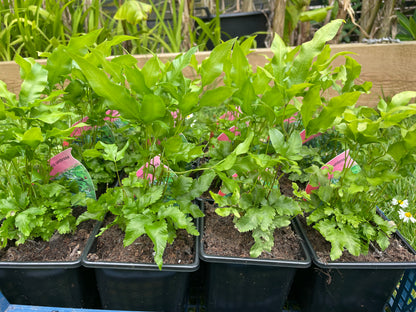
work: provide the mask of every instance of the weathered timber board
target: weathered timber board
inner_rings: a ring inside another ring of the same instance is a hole
[[[336,53],[342,51],[349,51],[355,53],[352,57],[356,59],[362,66],[362,69],[359,83],[366,81],[370,81],[374,84],[371,93],[361,96],[358,104],[374,106],[378,103],[379,99],[383,94],[388,97],[403,91],[411,90],[416,92],[416,41],[411,42],[404,42],[397,44],[376,44],[372,45],[364,44],[345,44],[331,45],[332,53]],[[9,91],[18,92],[21,82],[18,65],[13,62],[0,62],[0,80],[6,82]],[[254,69],[258,66],[263,66],[267,61],[266,57],[272,57],[271,49],[257,49],[249,55],[249,60]],[[137,55],[138,65],[140,68],[153,55]],[[174,58],[177,54],[162,54],[158,56],[164,61]],[[200,52],[196,54],[198,61],[202,60],[208,56],[210,52]],[[335,61],[334,65],[338,65],[344,62],[344,57],[340,57]],[[44,64],[46,60],[39,60],[40,63]],[[191,76],[193,72],[189,71],[187,74]]]

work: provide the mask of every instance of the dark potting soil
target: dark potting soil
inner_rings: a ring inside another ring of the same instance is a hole
[[[124,234],[118,226],[114,225],[97,238],[97,246],[95,250],[87,255],[88,261],[138,263],[154,263],[153,257],[154,253],[154,246],[152,241],[147,235],[143,235],[135,240],[131,245],[124,247],[123,244]],[[183,230],[179,230],[173,244],[168,244],[164,252],[163,259],[163,264],[193,264],[195,257],[195,237]],[[104,221],[104,225],[111,220],[108,218]]]
[[[335,261],[344,263],[353,262],[375,262],[379,263],[386,262],[416,262],[416,255],[412,253],[396,235],[392,235],[390,239],[390,244],[388,248],[383,251],[380,249],[376,243],[372,244],[367,255],[355,256],[344,250],[343,255]],[[311,226],[307,226],[305,218],[299,218],[309,240],[315,251],[317,256],[321,262],[326,263],[332,262],[329,255],[331,248],[331,244],[316,230]]]
[[[40,239],[28,240],[23,244],[15,246],[13,241],[5,248],[0,250],[0,261],[27,262],[70,262],[79,259],[96,222],[93,220],[89,221],[86,221],[80,224],[77,231],[72,234],[64,234],[62,235],[58,233],[54,234],[48,242]],[[78,216],[84,208],[76,206],[74,215]]]
[[[235,228],[232,216],[224,217],[218,216],[215,212],[215,206],[205,201],[204,232],[202,242],[204,245],[204,250],[206,254],[213,255],[250,258],[249,251],[254,242],[251,232],[247,232],[241,233]],[[300,261],[306,259],[301,247],[300,238],[290,226],[275,230],[274,235],[275,244],[270,253],[265,251],[258,257],[265,259],[296,260]]]

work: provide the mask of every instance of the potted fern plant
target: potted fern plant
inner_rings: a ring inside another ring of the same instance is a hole
[[[16,54],[15,61],[21,66],[22,85],[18,95],[8,91],[5,83],[0,82],[1,129],[0,150],[0,199],[1,203],[0,214],[0,269],[1,275],[0,288],[9,299],[17,303],[56,306],[97,307],[97,299],[92,272],[81,267],[81,256],[95,222],[87,223],[80,227],[76,227],[76,218],[81,214],[87,196],[95,198],[94,188],[86,170],[71,154],[69,149],[64,151],[63,140],[78,127],[69,127],[67,122],[74,114],[64,109],[65,103],[62,90],[58,85],[66,79],[58,74],[64,63],[57,61],[58,54],[52,53],[50,58],[56,61],[43,66],[30,59],[25,59]]]
[[[304,226],[315,263],[319,270],[309,272],[303,279],[308,286],[300,297],[305,311],[343,311],[352,310],[381,311],[406,268],[415,268],[416,253],[396,231],[396,227],[394,223],[383,218],[377,209],[384,206],[385,193],[391,184],[412,174],[414,163],[415,144],[413,140],[415,104],[410,102],[415,96],[416,92],[402,92],[392,97],[391,101],[381,100],[376,108],[365,107],[351,107],[347,109],[335,128],[340,134],[339,139],[345,150],[338,161],[340,168],[334,172],[335,165],[326,165],[321,168],[311,167],[311,184],[314,188],[306,204],[308,211]]]
[[[19,94],[9,92],[5,83],[0,82],[1,130],[1,195],[2,207],[0,213],[1,251],[1,289],[8,299],[16,303],[64,307],[96,308],[100,305],[96,289],[94,271],[81,266],[81,256],[96,222],[92,220],[78,226],[75,221],[85,210],[87,198],[95,202],[96,196],[96,173],[92,178],[82,163],[84,153],[74,153],[74,147],[87,147],[87,128],[95,130],[104,128],[108,119],[113,122],[113,115],[106,116],[106,103],[95,94],[71,59],[64,51],[84,56],[88,48],[94,46],[97,53],[107,56],[111,53],[111,47],[130,37],[124,36],[96,45],[100,31],[95,31],[86,35],[72,38],[66,46],[60,45],[51,52],[42,54],[48,59],[43,66],[32,59],[24,59],[17,54],[15,61],[20,65],[22,82]],[[89,131],[89,141],[97,141],[99,131]]]
[[[103,307],[113,309],[182,311],[185,302],[191,273],[198,269],[199,261],[196,236],[198,232],[195,219],[204,215],[193,201],[209,188],[215,172],[208,170],[200,176],[191,176],[196,170],[191,163],[203,155],[203,144],[188,141],[185,134],[192,124],[192,114],[204,106],[215,105],[215,96],[198,85],[198,81],[185,78],[183,71],[195,69],[194,48],[165,64],[155,55],[139,70],[134,56],[128,55],[108,60],[94,49],[84,55],[68,50],[64,52],[75,61],[81,73],[96,94],[106,100],[109,109],[117,110],[120,119],[127,124],[123,134],[127,142],[121,149],[114,143],[98,142],[88,153],[111,161],[116,169],[126,155],[127,148],[132,145],[137,156],[137,168],[124,178],[117,174],[119,186],[109,189],[96,201],[90,199],[87,203],[87,211],[78,218],[78,225],[92,219],[104,222],[97,238],[90,241],[89,252],[83,259],[83,265],[95,269],[99,291]],[[213,65],[208,74],[218,74]],[[102,250],[105,245],[110,252]]]
[[[205,201],[206,216],[202,219],[201,234],[201,258],[208,263],[208,276],[207,305],[209,310],[224,311],[231,308],[246,311],[260,309],[265,311],[282,308],[292,284],[296,271],[309,266],[308,252],[302,251],[302,240],[298,240],[294,258],[282,258],[283,251],[278,248],[289,241],[282,233],[291,230],[296,246],[297,228],[292,221],[303,212],[303,198],[308,196],[302,189],[301,183],[292,183],[288,177],[299,176],[306,172],[301,162],[304,158],[317,156],[312,148],[304,144],[318,134],[334,127],[347,108],[354,105],[362,93],[369,90],[371,83],[356,85],[354,81],[357,76],[356,62],[348,55],[344,64],[333,69],[332,60],[349,52],[331,55],[330,47],[325,43],[333,38],[343,21],[337,20],[320,29],[311,41],[293,49],[286,46],[281,38],[276,36],[272,46],[274,55],[264,67],[258,67],[254,73],[246,59],[245,45],[234,44],[233,51],[223,63],[225,88],[234,90],[223,106],[226,112],[223,118],[215,121],[211,127],[214,131],[209,145],[208,162],[204,167],[214,169],[221,182],[220,190],[209,192],[216,206]],[[231,225],[225,237],[220,237],[220,226],[227,222]],[[232,255],[239,245],[251,247]],[[219,250],[229,240],[231,245]],[[273,275],[272,279],[263,278],[268,274]],[[270,294],[263,289],[271,289]],[[213,229],[208,228],[215,224]]]

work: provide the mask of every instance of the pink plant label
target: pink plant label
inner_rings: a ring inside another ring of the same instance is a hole
[[[302,140],[302,144],[303,144],[315,138],[320,136],[322,134],[320,133],[306,137],[306,130],[304,130],[300,132],[300,135]]]
[[[217,139],[220,141],[230,141],[229,137],[224,133],[223,133],[219,135]],[[241,134],[237,129],[235,126],[232,127],[228,130],[233,133],[237,136]]]
[[[118,111],[114,110],[107,110],[106,113],[106,117],[103,118],[103,120],[113,122],[117,120],[119,116],[119,115]],[[91,129],[93,128],[90,126],[86,126],[75,129],[70,135],[70,136],[75,138],[82,136],[82,133]],[[89,117],[87,116],[82,119],[74,123],[72,126],[75,126],[81,123],[84,123],[88,121]],[[69,142],[64,141],[63,144],[65,146],[69,146]]]
[[[306,130],[302,130],[300,133],[301,138],[302,140],[302,144],[303,144],[321,135],[321,133],[316,134],[308,137],[306,137]],[[296,118],[295,117],[293,117],[298,115],[298,113],[295,113],[295,115],[285,120],[283,121],[285,122],[292,123],[296,122]]]
[[[85,193],[87,197],[91,198],[96,199],[95,188],[90,175],[85,167],[76,159],[72,156],[70,147],[62,152],[50,159],[49,161],[52,168],[50,175],[51,177],[56,178],[64,177],[69,180],[74,181],[77,183],[80,191]]]
[[[351,170],[355,173],[359,172],[360,169],[358,165],[349,155],[349,150],[346,151],[341,153],[329,161],[328,161],[326,165],[322,166],[321,169],[325,168],[327,164],[333,167],[333,172],[336,171],[341,171],[346,168],[351,168]],[[312,190],[318,189],[320,187],[313,187],[309,184],[308,184],[305,190],[308,194],[310,194]],[[332,179],[333,178],[333,174],[328,174],[328,179]]]
[[[154,179],[154,178],[153,174],[149,173],[145,174],[144,169],[149,167],[150,166],[151,166],[155,168],[159,167],[161,164],[160,157],[158,156],[156,156],[150,160],[150,164],[149,166],[149,162],[147,163],[143,166],[136,172],[136,176],[140,179],[142,179],[146,178],[151,182],[153,183]],[[165,169],[169,170],[169,166],[168,168],[166,165],[163,165]]]
[[[306,130],[300,131],[300,135],[302,140],[302,144],[303,144],[321,135],[321,133],[316,134],[308,137],[306,137]],[[231,121],[236,119],[235,118],[240,114],[235,115],[233,112],[227,112],[220,117],[220,119],[227,119]],[[224,133],[222,133],[216,138],[220,141],[230,141],[229,137]],[[239,135],[242,134],[236,130],[238,129],[234,126],[228,130],[234,133],[235,135]],[[296,122],[296,118],[293,116],[283,121],[287,122],[292,123]],[[247,126],[249,125],[247,122]],[[296,112],[295,117],[297,114]]]
[[[55,176],[59,174],[63,173],[76,166],[80,164],[80,162],[73,157],[71,153],[72,148],[68,148],[50,159],[50,164],[52,168],[51,173],[50,171],[50,176]]]

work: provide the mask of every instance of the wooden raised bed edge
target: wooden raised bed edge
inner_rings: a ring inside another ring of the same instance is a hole
[[[416,41],[405,42],[390,44],[363,44],[359,43],[347,44],[339,44],[331,45],[332,53],[334,54],[341,51],[348,51],[356,54],[351,56],[358,61],[362,66],[361,74],[359,83],[370,80],[373,84],[372,92],[367,95],[362,95],[358,103],[362,105],[375,106],[383,95],[389,97],[403,91],[416,91]],[[19,66],[12,61],[8,62],[0,62],[0,79],[7,84],[9,91],[14,92],[18,92],[20,87],[21,81],[19,73]],[[266,57],[272,57],[271,49],[255,49],[248,57],[254,71],[257,66],[263,66],[267,61]],[[153,55],[135,55],[138,61],[138,66],[141,67]],[[163,62],[173,58],[178,54],[160,54],[159,56]],[[196,57],[199,62],[208,56],[210,52],[197,52]],[[344,57],[339,57],[333,64],[338,65],[344,62]],[[40,64],[47,62],[44,60],[38,60]],[[189,76],[193,74],[189,71]]]

